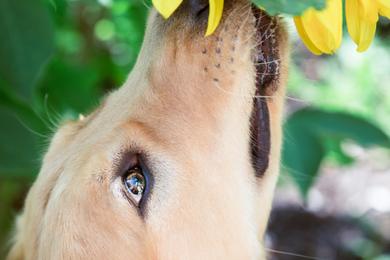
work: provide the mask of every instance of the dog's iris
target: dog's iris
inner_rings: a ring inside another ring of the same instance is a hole
[[[324,54],[333,54],[341,45],[343,27],[342,23],[343,11],[343,0],[327,0],[327,4],[325,10],[316,10],[312,8],[307,9],[302,15],[294,18],[298,33],[309,50],[317,55]],[[377,23],[380,15],[384,16],[390,19],[390,0],[345,0],[345,9],[349,34],[358,47],[359,52],[366,51],[371,44],[375,35]],[[209,9],[210,7],[206,36],[211,35],[216,29],[221,20],[224,4],[224,0],[210,0]],[[152,0],[153,3],[157,10],[166,18],[170,17],[175,10],[179,7],[183,0]]]
[[[146,187],[146,181],[141,169],[142,168],[136,167],[128,171],[126,178],[125,176],[124,183],[126,188],[131,197],[131,198],[137,205],[141,201],[144,191]]]

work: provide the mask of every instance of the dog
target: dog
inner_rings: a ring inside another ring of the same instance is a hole
[[[165,20],[155,11],[151,10],[143,45],[137,63],[122,87],[108,96],[94,112],[80,120],[63,123],[54,135],[43,161],[39,175],[28,194],[23,212],[17,219],[14,237],[8,259],[265,259],[266,255],[262,240],[265,232],[279,170],[281,142],[281,127],[288,59],[287,34],[281,21],[252,6],[248,0],[226,0],[221,24],[213,35],[204,37],[208,14],[208,0],[186,0],[169,20]]]

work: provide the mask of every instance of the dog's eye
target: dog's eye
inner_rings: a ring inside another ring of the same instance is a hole
[[[139,166],[135,166],[127,172],[125,177],[124,180],[124,184],[128,194],[129,194],[130,199],[137,205],[139,204],[146,188],[146,180],[141,167]]]
[[[142,213],[144,209],[149,195],[151,190],[153,181],[153,177],[150,173],[149,169],[147,166],[147,160],[144,155],[138,154],[131,154],[124,157],[123,166],[123,170],[121,176],[122,183],[123,187],[123,192],[125,196],[132,204],[138,208]]]

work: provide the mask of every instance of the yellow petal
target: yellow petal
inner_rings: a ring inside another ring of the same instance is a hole
[[[298,33],[300,36],[305,45],[313,54],[317,55],[321,55],[322,53],[311,41],[304,29],[303,25],[302,24],[302,19],[299,17],[294,17],[294,20]]]
[[[152,0],[152,2],[154,6],[157,10],[165,19],[169,18],[178,7],[179,7],[183,0]]]
[[[376,0],[357,0],[359,8],[358,9],[360,13],[359,14],[361,20],[364,20],[371,23],[376,23],[378,20],[379,19],[378,14],[378,5]],[[357,11],[356,9],[355,13]]]
[[[381,16],[384,16],[388,18],[389,20],[390,18],[390,9],[380,9],[379,12]]]
[[[353,40],[358,46],[357,50],[360,52],[367,50],[371,44],[375,35],[376,28],[376,24],[378,20],[378,5],[376,5],[376,0],[368,2],[365,0],[346,0],[346,19],[347,23],[348,31],[350,35]]]
[[[378,0],[379,10],[380,15],[384,16],[390,19],[390,0]]]
[[[331,54],[335,52],[340,46],[342,39],[342,0],[327,0],[327,5],[324,10],[318,11],[313,8],[308,9],[302,16],[302,25],[308,36],[310,40],[320,51],[324,53]]]
[[[224,4],[224,0],[210,0],[209,12],[208,25],[206,33],[206,36],[208,36],[212,34],[215,31],[219,24],[222,17],[223,10]]]
[[[360,28],[360,38],[357,51],[358,50],[359,52],[363,52],[367,50],[371,44],[374,38],[376,30],[376,24],[378,23],[373,23],[361,21]]]
[[[351,37],[356,44],[359,44],[360,38],[360,26],[359,9],[359,5],[358,0],[346,0],[346,6],[345,4],[346,10],[346,18],[348,31]]]
[[[387,8],[389,8],[390,10],[390,1],[388,0],[377,0],[379,5],[382,7]]]

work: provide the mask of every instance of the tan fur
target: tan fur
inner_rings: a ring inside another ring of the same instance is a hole
[[[9,256],[9,260],[28,259],[263,259],[262,239],[265,231],[278,172],[281,137],[281,121],[287,60],[286,39],[281,29],[277,39],[282,62],[281,76],[276,83],[279,90],[268,101],[271,122],[272,144],[270,167],[262,178],[256,178],[249,153],[250,136],[249,123],[255,91],[254,69],[252,59],[254,26],[249,4],[245,1],[227,2],[224,19],[217,32],[211,37],[203,38],[205,23],[199,25],[189,21],[184,7],[170,20],[165,22],[154,11],[150,17],[145,42],[138,61],[123,87],[109,96],[98,110],[84,120],[67,123],[58,130],[44,159],[42,169],[27,198],[23,214],[18,219],[14,244]],[[144,151],[150,158],[149,166],[154,176],[154,185],[144,219],[139,215],[136,209],[121,195],[121,179],[115,176],[115,165],[122,152],[130,151]]]

